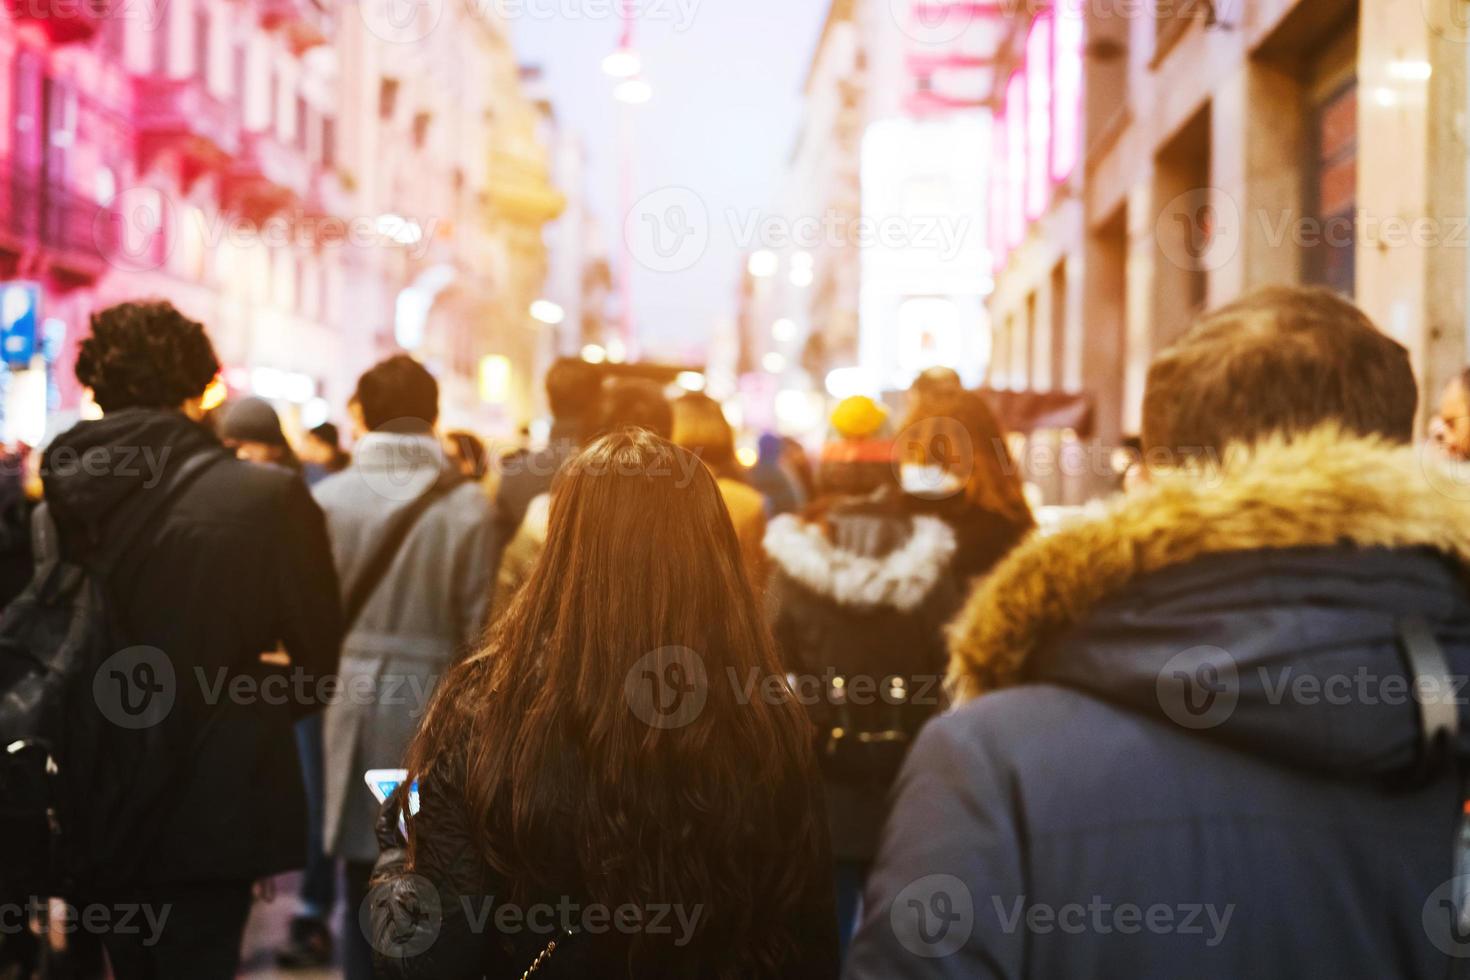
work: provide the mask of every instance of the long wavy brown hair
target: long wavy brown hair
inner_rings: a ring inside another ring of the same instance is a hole
[[[904,462],[937,463],[964,478],[963,500],[971,507],[997,514],[1022,527],[1034,527],[1035,520],[1024,494],[1019,469],[1010,452],[999,422],[983,396],[971,390],[944,391],[921,398],[905,419],[903,436],[895,450]]]
[[[790,695],[740,556],[737,538],[713,476],[695,456],[642,429],[628,429],[599,438],[568,463],[553,486],[548,537],[539,562],[480,652],[454,668],[440,686],[409,754],[412,778],[456,787],[470,816],[479,857],[508,881],[515,902],[558,892],[587,903],[678,903],[703,909],[696,949],[724,951],[715,962],[696,963],[702,976],[738,977],[772,973],[801,940],[788,927],[802,892],[818,877],[825,819],[808,795],[815,776],[806,714]],[[672,668],[695,709],[664,714],[663,691],[643,700],[644,680],[669,676]],[[653,936],[638,936],[631,947],[629,969],[683,955]],[[744,687],[755,676],[783,678],[779,685]],[[783,694],[763,699],[761,690],[779,686]]]

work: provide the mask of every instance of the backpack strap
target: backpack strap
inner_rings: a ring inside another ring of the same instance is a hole
[[[446,472],[438,477],[412,502],[394,515],[382,539],[347,591],[344,603],[344,635],[350,632],[361,613],[386,576],[398,554],[415,526],[432,505],[467,481],[461,474]]]

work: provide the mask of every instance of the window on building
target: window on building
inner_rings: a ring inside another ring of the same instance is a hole
[[[323,167],[330,169],[337,165],[337,119],[331,115],[324,115],[321,120],[321,136],[320,161]]]
[[[205,4],[198,4],[195,8],[193,19],[193,74],[202,81],[207,81],[210,58],[209,53],[210,49],[211,21],[209,9]]]
[[[167,13],[171,8],[163,6],[159,20],[149,31],[151,54],[150,61],[153,71],[162,76],[168,76],[170,72],[170,21]]]
[[[1304,92],[1306,99],[1307,141],[1304,198],[1312,235],[1304,241],[1303,271],[1306,282],[1322,285],[1351,297],[1355,292],[1357,133],[1356,31],[1350,30],[1337,37],[1313,62]]]
[[[18,50],[12,64],[12,85],[13,101],[11,142],[14,156],[13,165],[16,177],[22,179],[39,177],[42,159],[41,91],[42,77],[40,58],[33,52],[23,48]]]
[[[391,120],[396,112],[396,106],[399,90],[399,83],[397,79],[385,76],[380,79],[379,102],[379,118],[385,120]]]
[[[244,43],[234,45],[232,53],[232,70],[231,89],[239,106],[243,108],[247,92],[248,78],[248,52]]]
[[[1022,334],[1016,341],[1017,345],[1015,370],[1018,374],[1015,387],[1025,390],[1029,390],[1035,387],[1035,351],[1040,325],[1038,321],[1038,297],[1034,291],[1027,295],[1025,303],[1025,320],[1022,326]]]
[[[1050,390],[1059,391],[1064,389],[1067,358],[1066,339],[1067,303],[1066,261],[1057,262],[1052,272],[1050,283],[1051,344],[1050,351]]]
[[[45,141],[44,172],[47,185],[61,187],[67,185],[70,177],[70,164],[76,140],[77,96],[69,84],[54,78],[46,78],[44,87]]]
[[[427,145],[430,128],[432,121],[432,113],[428,111],[420,111],[415,114],[413,120],[413,141],[416,149],[423,149]]]
[[[310,108],[306,100],[302,95],[298,94],[295,98],[294,128],[294,134],[296,145],[305,152],[310,150],[309,142],[310,130]]]

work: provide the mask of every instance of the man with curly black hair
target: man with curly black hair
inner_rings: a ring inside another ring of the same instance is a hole
[[[77,378],[90,388],[105,416],[79,424],[53,441],[42,464],[46,499],[65,556],[83,562],[116,539],[119,521],[136,520],[148,495],[175,491],[126,546],[105,586],[127,650],[152,650],[167,663],[150,664],[150,672],[115,671],[124,682],[171,675],[172,705],[151,735],[154,747],[141,774],[100,773],[95,799],[147,807],[148,819],[128,825],[126,844],[89,858],[99,870],[90,895],[121,895],[146,907],[170,910],[158,934],[115,931],[102,939],[116,977],[183,977],[224,980],[235,975],[254,882],[304,864],[306,805],[292,728],[295,719],[316,709],[300,693],[317,689],[296,678],[322,679],[336,670],[342,630],[338,588],[323,516],[299,477],[287,470],[238,460],[201,421],[203,395],[220,368],[205,328],[165,302],[122,303],[96,313],[77,357]],[[270,676],[278,674],[288,697],[266,699]],[[282,649],[289,655],[291,673],[265,656]],[[119,696],[151,698],[158,684]],[[150,785],[160,787],[156,798],[140,801]]]

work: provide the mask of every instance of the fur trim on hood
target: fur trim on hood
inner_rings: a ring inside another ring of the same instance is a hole
[[[840,548],[829,539],[820,526],[803,521],[791,514],[772,519],[763,542],[767,553],[777,566],[801,585],[842,605],[860,608],[888,607],[907,613],[919,607],[947,573],[957,547],[955,534],[949,526],[935,517],[919,516],[912,518],[912,533],[900,547],[881,557],[868,556]]]
[[[957,702],[1017,683],[1027,661],[1046,640],[1083,621],[1094,607],[1144,576],[1209,555],[1256,550],[1347,546],[1384,549],[1431,548],[1470,566],[1470,482],[1425,449],[1394,445],[1381,439],[1346,435],[1333,425],[1292,439],[1277,438],[1227,453],[1222,467],[1156,476],[1150,489],[1137,496],[1118,500],[1101,516],[1076,522],[1047,537],[1034,537],[1016,549],[973,593],[950,630],[949,686]]]

